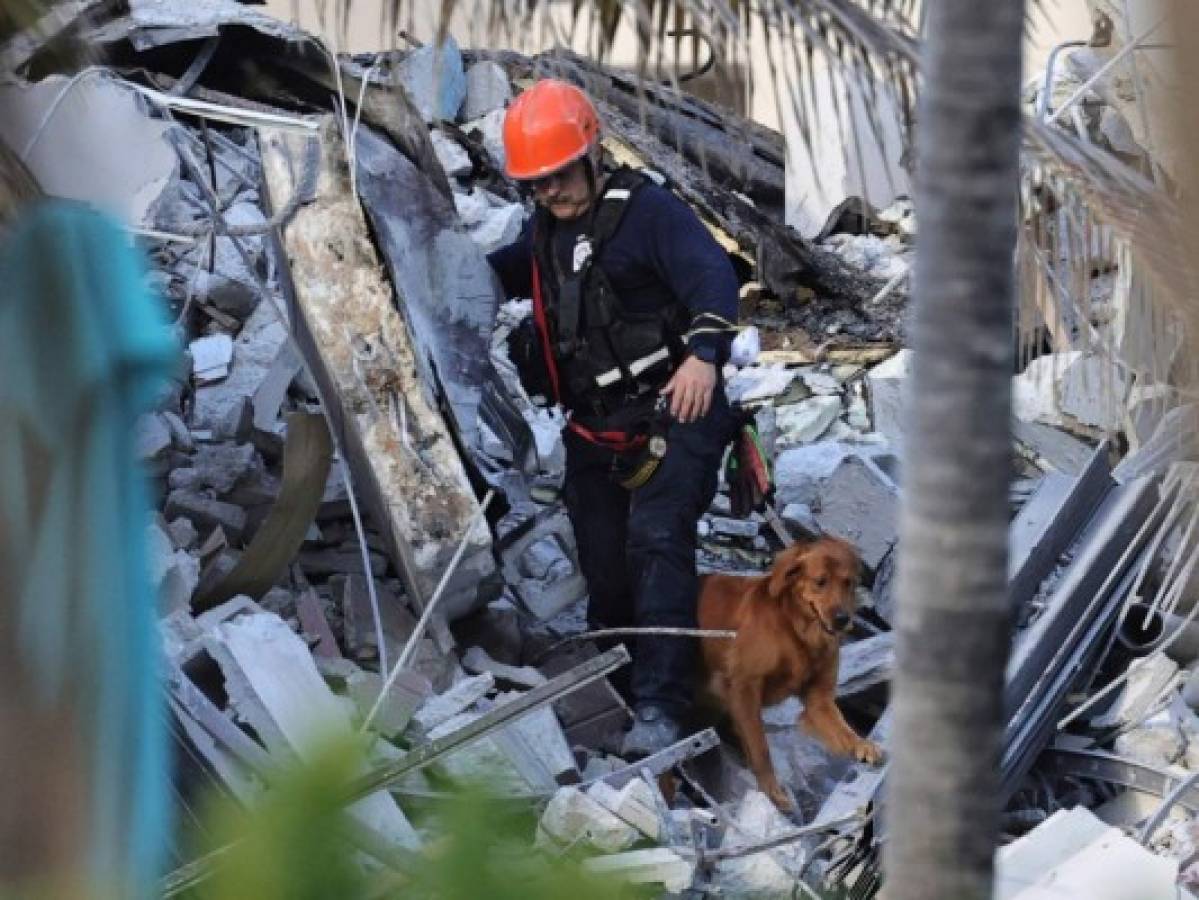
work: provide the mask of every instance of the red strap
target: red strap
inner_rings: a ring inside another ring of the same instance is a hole
[[[532,268],[533,311],[536,326],[541,338],[543,353],[553,393],[553,399],[556,403],[561,401],[559,382],[557,367],[552,354],[540,281],[539,268],[535,257],[531,260]]]
[[[535,257],[532,261],[532,283],[534,320],[541,339],[543,353],[555,402],[561,402],[559,378],[556,364],[552,353],[537,261]],[[577,434],[592,443],[620,452],[640,446],[648,439],[643,435],[630,436],[627,432],[617,431],[594,431],[571,419],[568,423],[568,427]]]

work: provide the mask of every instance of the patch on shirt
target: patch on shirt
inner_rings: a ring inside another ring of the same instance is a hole
[[[588,237],[584,235],[579,235],[573,250],[573,257],[572,264],[574,273],[578,273],[590,257],[592,252],[592,246]]]

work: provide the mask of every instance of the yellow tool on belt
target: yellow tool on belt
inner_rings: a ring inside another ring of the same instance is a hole
[[[612,464],[612,478],[621,486],[628,490],[636,490],[647,484],[659,467],[666,454],[668,448],[667,435],[669,424],[668,406],[665,398],[659,398],[650,417],[648,434],[646,440],[634,448],[616,456]]]

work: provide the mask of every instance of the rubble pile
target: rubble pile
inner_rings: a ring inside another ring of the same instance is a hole
[[[196,11],[166,0],[133,0],[125,13],[81,15],[60,40],[105,46],[112,65],[74,83],[49,53],[27,50],[16,85],[27,113],[0,125],[6,143],[50,148],[29,160],[36,177],[56,192],[112,208],[149,249],[152,282],[174,324],[185,362],[137,433],[138,452],[163,501],[146,534],[159,596],[175,737],[203,767],[186,775],[254,803],[273,764],[311,754],[320,728],[367,729],[374,743],[350,814],[370,846],[418,850],[439,840],[428,805],[485,774],[491,789],[537,812],[529,851],[587,857],[587,868],[673,893],[792,896],[798,880],[823,888],[869,878],[886,825],[866,827],[884,774],[833,757],[796,727],[797,699],[764,712],[775,768],[796,799],[799,821],[789,821],[758,791],[737,747],[709,728],[634,766],[613,754],[629,712],[608,678],[629,656],[583,640],[585,589],[559,491],[563,475],[562,414],[524,391],[508,354],[508,336],[532,313],[529,300],[500,303],[483,254],[514,239],[531,210],[502,170],[502,111],[534,72],[564,69],[598,91],[615,159],[661,169],[747,270],[742,319],[760,329],[762,354],[723,373],[730,399],[752,413],[772,466],[783,529],[842,536],[858,547],[867,570],[858,617],[842,655],[838,694],[852,723],[885,739],[898,509],[911,354],[896,343],[916,224],[906,199],[877,214],[869,232],[802,240],[783,224],[780,139],[743,124],[761,151],[754,174],[725,178],[717,155],[710,181],[686,154],[667,153],[657,131],[675,124],[714,144],[728,138],[713,108],[687,98],[656,98],[652,129],[631,120],[626,77],[563,54],[535,60],[444,46],[341,60],[342,100],[322,50],[310,36],[230,2]],[[1007,681],[1011,715],[1003,760],[1010,836],[999,867],[1014,887],[1054,876],[1055,864],[1106,848],[1143,862],[1144,853],[1104,826],[1143,827],[1164,883],[1199,881],[1198,796],[1179,788],[1199,764],[1195,560],[1195,411],[1095,349],[1068,342],[1045,347],[1016,375],[1010,578],[1019,627]],[[701,571],[762,572],[783,540],[763,513],[734,519],[727,484],[699,523]],[[54,149],[91,125],[88,112],[124,123],[90,182],[65,169]],[[1129,346],[1140,316],[1113,266],[1097,274],[1093,324]],[[1027,848],[1064,833],[1052,865]]]

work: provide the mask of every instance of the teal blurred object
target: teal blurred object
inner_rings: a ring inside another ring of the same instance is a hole
[[[13,224],[0,249],[0,573],[14,608],[3,618],[16,624],[17,664],[36,690],[27,702],[46,708],[62,704],[77,711],[76,730],[82,745],[89,817],[87,879],[99,892],[129,897],[150,896],[168,838],[168,761],[156,625],[156,603],[149,579],[145,543],[150,506],[146,482],[135,461],[134,424],[178,362],[179,350],[163,318],[162,304],[144,286],[144,263],[116,223],[79,205],[48,201],[28,210]]]

